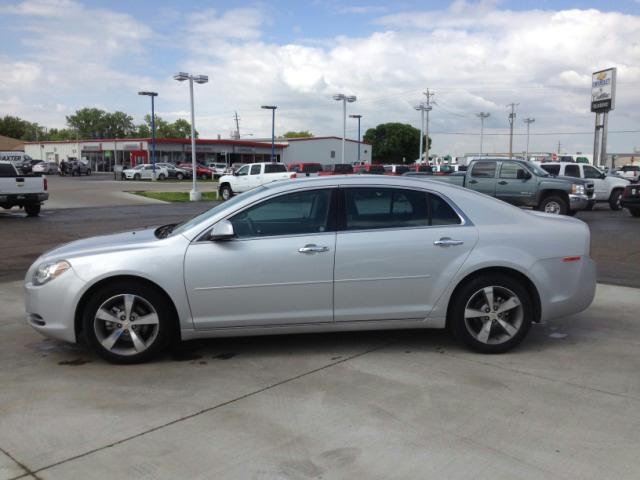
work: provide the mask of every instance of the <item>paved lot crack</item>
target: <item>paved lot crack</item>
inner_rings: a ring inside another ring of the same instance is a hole
[[[12,455],[7,451],[0,446],[0,451],[22,469],[25,473],[15,477],[8,480],[15,480],[29,477],[38,480],[42,480],[24,464],[19,461]]]
[[[111,443],[56,462],[33,471],[28,470],[17,462],[19,465],[36,478],[35,474],[55,467],[93,454],[98,452],[127,442],[165,428],[199,416],[242,400],[255,396],[259,394],[327,369],[385,348],[397,342],[393,341],[338,360],[322,366],[297,375],[280,381],[256,390],[185,416],[179,418]],[[24,478],[27,474],[11,479],[9,480],[16,480],[20,478]]]

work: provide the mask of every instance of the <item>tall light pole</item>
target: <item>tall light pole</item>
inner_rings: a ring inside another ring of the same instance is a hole
[[[260,107],[263,109],[271,110],[272,112],[272,127],[271,148],[271,162],[275,162],[275,111],[277,108],[277,106],[272,106],[264,105]]]
[[[145,96],[149,96],[151,99],[151,119],[152,141],[152,176],[153,180],[156,180],[156,138],[155,119],[154,100],[158,93],[150,91],[139,91],[137,95]]]
[[[343,102],[343,126],[342,145],[341,164],[342,162],[344,165],[345,153],[346,126],[346,102],[352,103],[356,101],[358,97],[351,95],[337,94],[333,96],[334,100]]]
[[[190,93],[191,121],[191,139],[192,161],[192,189],[190,193],[190,201],[197,201],[201,200],[201,194],[198,190],[196,181],[197,177],[196,154],[195,129],[194,103],[193,86],[194,81],[199,84],[203,84],[208,82],[208,76],[204,75],[194,75],[184,72],[179,72],[173,76],[174,79],[181,82],[189,79]]]
[[[360,165],[360,161],[361,157],[360,153],[361,147],[361,140],[360,142],[361,134],[361,130],[360,128],[362,115],[356,114],[358,115],[352,114],[354,115],[349,115],[350,118],[356,118],[358,121],[358,153],[357,157],[358,165]]]
[[[425,117],[425,112],[429,108],[425,103],[421,103],[413,108],[416,110],[421,112],[421,126],[420,130],[419,153],[419,163],[422,163],[423,159],[423,147],[424,139]],[[427,158],[427,164],[429,163]]]
[[[480,155],[484,154],[483,153],[483,136],[484,124],[484,120],[490,116],[490,113],[486,112],[481,112],[475,115],[480,118],[481,122],[480,141]]]
[[[516,117],[515,108],[515,107],[520,104],[514,103],[513,103],[506,105],[511,108],[511,111],[509,115],[510,132],[509,147],[509,157],[510,159],[513,155],[513,129]]]
[[[535,122],[535,118],[527,118],[523,120],[526,124],[527,128],[526,151],[526,160],[530,159],[529,158],[529,142],[530,128],[530,124]]]

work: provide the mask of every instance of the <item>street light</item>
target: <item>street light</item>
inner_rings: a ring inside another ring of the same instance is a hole
[[[349,115],[350,118],[356,118],[358,121],[358,154],[357,159],[358,161],[358,165],[360,165],[360,152],[361,148],[360,135],[361,131],[360,128],[362,115],[357,114],[359,115]]]
[[[190,201],[197,201],[201,200],[201,194],[197,189],[196,178],[197,180],[196,153],[195,130],[194,106],[193,83],[194,81],[199,84],[203,84],[208,82],[208,76],[204,75],[194,75],[184,72],[179,72],[173,76],[174,79],[181,82],[189,79],[190,95],[191,119],[191,139],[192,161],[192,189],[190,193]]]
[[[343,127],[342,146],[342,150],[341,163],[344,164],[345,152],[346,125],[346,102],[352,103],[356,101],[358,97],[351,95],[339,94],[335,94],[333,97],[334,100],[343,102]]]
[[[428,112],[432,110],[432,106],[425,103],[421,103],[413,108],[421,113],[421,127],[420,131],[419,154],[419,162],[422,163],[423,149],[424,138],[425,118],[425,111]],[[425,161],[429,165],[429,158],[426,158]],[[428,143],[428,137],[427,140]]]
[[[484,124],[484,120],[490,116],[490,113],[482,112],[479,113],[475,115],[481,119],[481,123],[480,144],[480,155],[484,154],[483,153],[483,136]]]
[[[151,119],[152,141],[152,176],[153,180],[156,180],[156,140],[155,119],[154,100],[158,93],[150,91],[139,91],[137,95],[145,96],[149,96],[151,99]]]
[[[271,110],[272,112],[272,130],[271,151],[271,162],[275,162],[275,111],[277,108],[277,106],[272,106],[264,105],[260,107],[263,109]]]
[[[526,160],[530,159],[529,158],[529,142],[530,124],[535,122],[535,118],[527,118],[523,120],[526,124],[527,126],[527,130],[526,151]]]

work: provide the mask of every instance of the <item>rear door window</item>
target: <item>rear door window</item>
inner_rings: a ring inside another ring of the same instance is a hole
[[[266,164],[265,167],[265,173],[275,173],[286,172],[286,166],[282,164]]]
[[[429,226],[428,199],[426,192],[403,189],[381,188],[345,188],[344,194],[346,221],[345,230],[361,230]]]
[[[580,178],[580,169],[578,165],[577,164],[574,164],[570,165],[566,165],[565,168],[565,176]]]
[[[555,176],[559,175],[560,171],[560,165],[549,165],[543,164],[539,166],[546,171],[551,175],[555,175]]]
[[[495,178],[496,168],[496,162],[476,162],[473,167],[471,172],[471,176],[478,178]]]

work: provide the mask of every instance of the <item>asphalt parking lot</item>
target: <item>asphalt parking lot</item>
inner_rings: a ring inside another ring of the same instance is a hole
[[[521,347],[506,355],[484,356],[468,352],[442,331],[416,331],[324,334],[208,340],[188,343],[150,364],[122,367],[106,364],[84,348],[42,338],[24,323],[21,279],[28,264],[46,249],[76,238],[144,226],[174,222],[209,208],[211,204],[171,204],[153,203],[45,210],[40,218],[24,218],[22,214],[0,214],[0,238],[7,254],[0,256],[0,410],[0,479],[204,478],[371,479],[408,478],[583,479],[639,479],[637,453],[640,449],[640,321],[640,296],[634,287],[640,287],[640,223],[626,214],[602,208],[579,214],[592,230],[592,255],[598,263],[600,283],[594,304],[585,312],[534,327]],[[106,185],[91,178],[80,185],[89,195],[88,183]],[[72,184],[60,183],[75,195]]]

